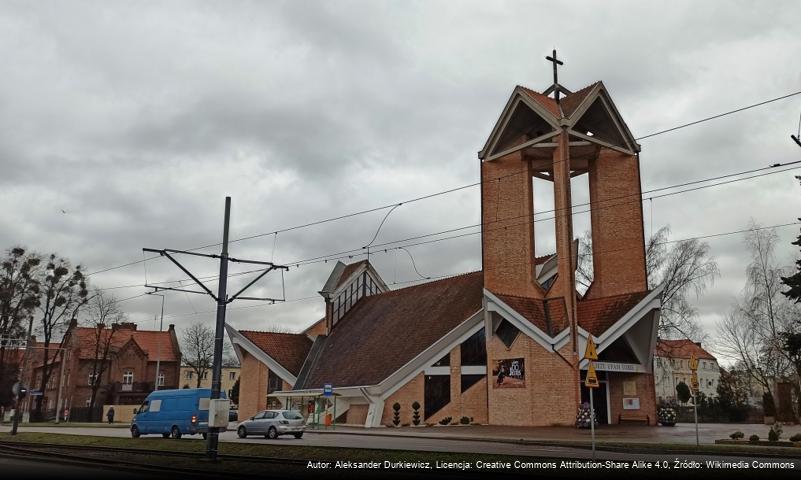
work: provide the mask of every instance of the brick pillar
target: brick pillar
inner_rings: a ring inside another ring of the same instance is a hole
[[[589,177],[594,280],[589,298],[593,298],[642,291],[648,287],[645,266],[645,259],[640,177],[638,156],[621,153],[608,149],[602,149],[597,159],[590,162]]]
[[[530,162],[524,160],[519,152],[489,161],[483,162],[481,166],[482,182],[482,245],[485,287],[495,292],[527,297],[542,298],[543,294],[542,289],[536,284],[534,260],[534,236],[532,224],[533,208],[532,183],[532,171]]]
[[[571,349],[575,353],[577,342],[576,335],[575,288],[575,270],[573,246],[572,208],[570,176],[570,156],[568,140],[568,134],[564,131],[558,136],[558,147],[554,150],[553,161],[555,220],[556,247],[558,258],[558,277],[559,289],[564,297],[572,338]]]
[[[240,386],[239,411],[240,419],[244,419],[248,418],[264,408],[266,403],[268,369],[264,364],[246,352],[243,352],[240,379]]]
[[[450,366],[450,399],[453,411],[458,417],[454,416],[454,419],[458,421],[463,415],[463,410],[461,390],[461,362],[460,345],[451,350],[449,362]]]

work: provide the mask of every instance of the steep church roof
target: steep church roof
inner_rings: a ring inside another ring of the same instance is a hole
[[[306,334],[281,333],[240,330],[239,332],[255,345],[266,353],[274,360],[291,373],[296,376],[298,375],[309,351],[311,347],[312,342]]]
[[[320,388],[326,383],[331,383],[338,387],[347,386],[361,386],[378,384],[482,308],[483,273],[479,271],[362,298],[345,316],[326,338],[317,337],[322,343],[318,354],[311,365],[304,369],[303,382],[295,385],[295,389],[307,389]]]

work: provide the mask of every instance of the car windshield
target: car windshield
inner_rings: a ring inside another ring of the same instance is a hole
[[[285,418],[289,420],[298,420],[303,418],[298,412],[294,411],[287,411],[283,412],[284,419]]]

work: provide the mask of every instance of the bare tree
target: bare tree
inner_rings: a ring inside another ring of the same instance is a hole
[[[42,334],[44,341],[42,376],[40,380],[40,390],[44,392],[53,370],[53,366],[50,357],[51,343],[55,334],[62,332],[72,319],[76,317],[79,309],[86,303],[87,291],[85,279],[79,265],[72,269],[67,260],[51,254],[40,279],[40,293],[37,305],[41,314],[38,332]],[[43,395],[36,397],[35,414],[41,417],[42,409]],[[58,347],[63,347],[63,337]]]
[[[659,336],[663,338],[681,337],[702,340],[704,333],[697,323],[697,311],[690,302],[689,297],[692,293],[698,298],[719,273],[717,264],[710,254],[710,248],[708,244],[695,239],[679,241],[672,244],[668,239],[670,230],[667,226],[661,228],[650,237],[646,244],[646,263],[648,288],[652,289],[661,284],[663,288],[659,328]],[[589,288],[593,280],[592,259],[592,237],[590,232],[585,232],[580,243],[579,260],[577,270],[577,284]]]
[[[86,310],[86,325],[93,329],[92,342],[93,354],[90,381],[91,392],[89,410],[91,416],[97,400],[97,393],[102,384],[102,378],[110,363],[110,356],[117,324],[125,320],[125,315],[118,306],[117,301],[113,295],[106,294],[101,290],[95,289],[92,296],[88,302]],[[90,421],[95,420],[90,417]]]
[[[4,405],[11,399],[10,388],[10,382],[15,382],[19,367],[16,362],[10,363],[6,357],[7,346],[4,339],[22,337],[26,334],[23,326],[24,320],[29,318],[37,303],[39,290],[38,273],[41,258],[36,253],[28,253],[24,248],[16,247],[9,250],[6,257],[0,266],[0,405]]]
[[[761,229],[754,223],[745,241],[751,253],[751,261],[746,270],[746,284],[741,297],[733,309],[718,326],[719,347],[722,354],[739,362],[752,379],[758,382],[768,395],[773,399],[773,383],[778,380],[792,381],[794,363],[785,345],[785,332],[793,330],[795,320],[799,314],[798,306],[783,297],[781,277],[787,274],[786,270],[776,265],[774,255],[777,236],[773,229]],[[797,389],[798,378],[793,383]]]
[[[203,375],[212,368],[213,364],[214,342],[215,338],[214,331],[200,322],[193,324],[185,330],[182,337],[183,343],[182,349],[184,362],[192,369],[196,376],[196,388],[200,388]]]

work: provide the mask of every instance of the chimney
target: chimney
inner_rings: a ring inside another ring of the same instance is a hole
[[[175,327],[175,325],[173,324],[169,324],[168,329],[168,331],[174,331]]]
[[[137,330],[137,326],[135,323],[131,322],[119,322],[121,323],[116,323],[112,324],[112,329],[129,330]]]
[[[77,327],[77,318],[73,317],[70,321],[68,328],[68,329],[72,329]]]

